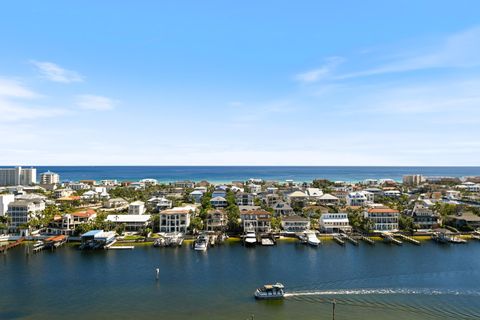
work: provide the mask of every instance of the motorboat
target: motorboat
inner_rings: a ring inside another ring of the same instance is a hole
[[[285,294],[284,289],[284,285],[280,283],[275,283],[277,284],[267,284],[262,287],[257,289],[254,294],[255,298],[258,299],[264,299],[268,300],[279,299],[283,299]]]
[[[256,244],[257,240],[255,232],[251,231],[250,231],[246,233],[244,237],[244,241],[245,245],[249,245],[252,246]]]
[[[431,237],[434,241],[445,244],[450,242],[450,239],[445,233],[441,232],[435,232],[437,233],[433,233]]]
[[[194,243],[194,250],[201,251],[206,251],[208,247],[208,245],[209,239],[207,235],[201,234],[196,239]]]
[[[3,235],[0,235],[0,242],[5,242],[9,240],[9,235],[5,234],[1,234]]]
[[[309,232],[305,232],[305,235],[307,244],[311,245],[312,246],[318,246],[321,242],[317,237],[315,232],[313,231]]]

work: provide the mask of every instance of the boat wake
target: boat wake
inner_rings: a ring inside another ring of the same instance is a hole
[[[470,291],[448,290],[444,290],[424,288],[415,289],[407,288],[376,288],[372,289],[349,289],[327,290],[317,291],[313,290],[309,291],[304,291],[290,292],[285,294],[286,298],[290,297],[311,296],[321,296],[344,295],[454,295],[458,296],[461,295],[476,296],[480,296],[480,291]]]

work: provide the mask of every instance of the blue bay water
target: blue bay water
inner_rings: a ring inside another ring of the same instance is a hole
[[[180,248],[154,248],[146,245],[123,251],[80,251],[72,246],[62,247],[54,251],[44,251],[34,255],[26,255],[25,247],[18,247],[0,256],[0,319],[170,319],[249,319],[253,314],[256,319],[331,319],[332,299],[336,299],[336,319],[361,320],[480,319],[480,242],[470,242],[464,245],[441,245],[428,241],[419,246],[407,244],[400,247],[381,243],[371,246],[363,243],[356,247],[349,244],[343,247],[333,242],[325,242],[317,249],[297,243],[280,241],[276,247],[245,248],[237,242],[211,248],[206,252],[198,252],[186,245]],[[284,301],[254,301],[253,296],[254,289],[263,284],[277,281],[284,282],[288,293]],[[155,281],[155,270],[160,267],[160,279]]]
[[[371,178],[376,179],[388,178],[397,180],[401,180],[402,176],[406,174],[422,174],[426,176],[453,176],[457,177],[468,176],[480,176],[480,167],[337,167],[333,166],[311,167],[281,166],[39,166],[36,170],[40,173],[49,170],[59,173],[62,180],[77,181],[83,179],[116,179],[124,181],[132,181],[144,178],[153,178],[165,182],[188,179],[194,181],[207,180],[213,182],[230,182],[236,180],[245,180],[251,178],[258,178],[269,180],[284,181],[288,179],[300,182],[321,178],[332,180],[351,181],[358,181]]]

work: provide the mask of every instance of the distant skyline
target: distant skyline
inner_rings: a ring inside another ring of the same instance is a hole
[[[394,4],[383,1],[321,3],[317,1],[244,1],[235,3],[220,1],[133,2],[103,1],[66,2],[62,1],[20,1],[0,4],[0,165],[268,165],[355,166],[479,166],[480,156],[480,3],[476,1],[404,1]]]

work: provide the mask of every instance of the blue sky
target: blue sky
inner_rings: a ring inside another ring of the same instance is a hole
[[[480,165],[480,2],[472,1],[401,1],[396,4],[386,1],[243,1],[81,1],[12,1],[0,3],[0,165],[368,165]]]

